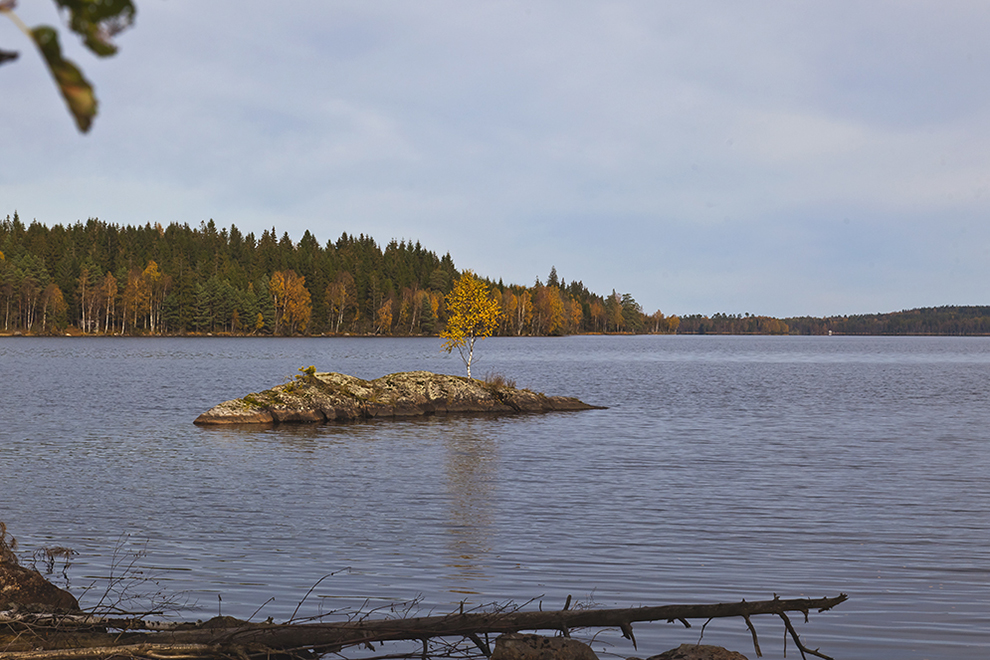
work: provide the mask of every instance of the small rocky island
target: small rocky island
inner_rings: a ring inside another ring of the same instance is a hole
[[[369,381],[339,373],[320,373],[310,366],[291,381],[264,391],[218,404],[195,419],[193,423],[201,425],[234,424],[315,423],[376,418],[408,417],[452,413],[538,413],[554,411],[576,411],[600,408],[571,397],[548,396],[525,389],[518,389],[497,379],[486,381],[422,371],[396,373]]]

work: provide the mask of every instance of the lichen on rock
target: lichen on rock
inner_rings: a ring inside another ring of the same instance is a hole
[[[508,413],[588,410],[598,408],[571,397],[548,396],[528,390],[461,377],[422,371],[396,373],[369,381],[344,374],[328,372],[320,373],[307,369],[294,380],[259,393],[254,393],[216,405],[196,418],[195,423],[202,425],[227,424],[315,423],[389,417],[403,417],[455,413]]]

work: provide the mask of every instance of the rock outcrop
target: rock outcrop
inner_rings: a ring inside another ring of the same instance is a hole
[[[496,639],[495,649],[491,656],[491,660],[599,660],[597,656],[589,646],[579,641],[566,637],[547,637],[535,634],[513,633],[508,633],[500,636]]]
[[[728,650],[722,647],[710,645],[690,644],[683,644],[677,648],[670,650],[658,655],[652,656],[646,660],[747,660],[746,656],[740,653]]]
[[[0,561],[0,610],[21,609],[32,611],[79,611],[79,603],[73,595],[49,582],[38,571],[23,567],[12,561]]]
[[[550,396],[501,384],[423,371],[396,373],[369,381],[338,373],[320,373],[310,371],[285,384],[216,405],[196,418],[195,423],[202,425],[227,424],[317,423],[375,418],[402,417],[456,413],[511,413],[585,410],[599,408],[570,397]]]
[[[30,611],[79,611],[78,601],[68,592],[55,586],[43,577],[38,571],[20,566],[15,552],[16,540],[12,537],[8,537],[6,524],[0,520],[0,611],[14,609],[26,609]]]

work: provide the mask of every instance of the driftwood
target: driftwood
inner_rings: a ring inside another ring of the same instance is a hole
[[[258,658],[278,655],[309,658],[348,647],[388,641],[417,640],[424,643],[424,657],[427,641],[436,638],[470,639],[485,657],[491,653],[480,635],[553,629],[567,635],[576,628],[617,628],[635,645],[632,623],[648,621],[678,621],[690,628],[688,620],[742,617],[751,631],[757,655],[761,655],[755,629],[749,617],[764,614],[779,616],[804,657],[805,653],[828,659],[823,653],[804,647],[786,613],[801,612],[806,618],[811,610],[826,611],[847,600],[846,594],[831,598],[774,600],[715,604],[673,605],[620,609],[566,609],[555,611],[504,611],[454,614],[413,618],[351,620],[333,623],[323,622],[295,624],[251,623],[221,616],[202,624],[158,624],[137,619],[47,615],[16,615],[0,612],[0,660],[65,660],[107,658],[200,658],[215,657]]]

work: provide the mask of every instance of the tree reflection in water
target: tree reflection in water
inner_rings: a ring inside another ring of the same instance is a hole
[[[452,571],[449,578],[455,586],[452,591],[467,593],[479,593],[473,582],[490,579],[484,560],[492,551],[494,505],[498,463],[498,444],[491,417],[466,417],[445,420],[442,433],[445,452],[445,470],[448,499],[447,543],[449,552],[446,567]]]

